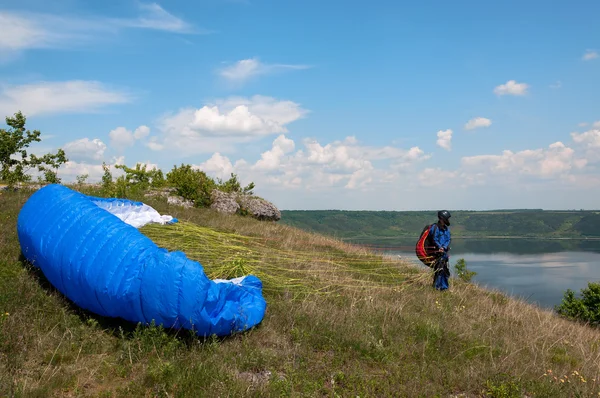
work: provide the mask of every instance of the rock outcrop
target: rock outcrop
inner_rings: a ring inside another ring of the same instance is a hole
[[[260,220],[278,221],[281,217],[280,211],[272,203],[265,200],[261,198],[256,197],[244,196],[240,196],[240,204],[241,208],[245,210],[254,217]]]
[[[261,198],[235,193],[226,193],[215,189],[212,193],[212,203],[211,208],[220,212],[227,214],[247,214],[259,220],[272,221],[279,221],[282,215],[275,205]]]
[[[237,194],[233,193],[227,193],[214,189],[211,194],[212,203],[211,208],[220,212],[227,214],[234,214],[240,210],[240,205],[237,201]]]
[[[186,208],[190,208],[194,207],[194,203],[192,201],[184,199],[183,197],[177,196],[170,196],[167,198],[167,202],[169,205],[173,205],[180,206]]]

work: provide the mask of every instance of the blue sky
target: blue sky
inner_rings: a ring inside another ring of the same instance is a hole
[[[597,209],[600,186],[600,26],[592,20],[600,11],[598,1],[560,2],[450,2],[344,1],[174,0],[157,3],[132,0],[0,1],[0,109],[5,117],[21,109],[27,116],[29,128],[42,130],[43,141],[31,149],[39,153],[63,147],[71,161],[59,171],[66,182],[86,172],[92,182],[101,178],[101,163],[135,165],[138,161],[168,171],[176,164],[191,163],[213,176],[225,178],[234,171],[244,183],[255,181],[257,194],[271,200],[282,209],[416,210],[425,209],[496,209],[500,208]]]

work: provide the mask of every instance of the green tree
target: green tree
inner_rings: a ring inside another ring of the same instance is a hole
[[[26,121],[26,117],[19,111],[12,117],[6,117],[6,122],[8,129],[0,128],[0,179],[6,182],[11,186],[18,182],[26,182],[31,180],[31,176],[27,174],[31,169],[37,169],[44,177],[39,179],[48,182],[55,183],[60,181],[57,175],[57,170],[60,166],[68,161],[65,152],[59,148],[55,154],[47,154],[40,157],[28,153],[28,148],[32,143],[41,141],[39,130],[30,131],[25,129]]]
[[[223,182],[221,179],[217,179],[217,189],[223,192],[232,193],[239,193],[251,195],[253,194],[253,189],[255,188],[255,184],[252,182],[246,186],[247,187],[242,188],[240,183],[236,174],[231,173],[230,177],[227,181]]]
[[[102,167],[104,171],[102,178],[102,192],[105,196],[109,197],[113,197],[115,194],[115,184],[113,181],[113,176],[110,170],[110,166],[103,162]]]
[[[76,180],[78,185],[82,185],[85,184],[86,181],[89,176],[89,174],[85,174],[81,175],[77,175],[76,177]]]
[[[154,188],[161,188],[165,186],[166,184],[166,180],[162,171],[162,170],[158,169],[154,174],[151,181],[151,186]]]

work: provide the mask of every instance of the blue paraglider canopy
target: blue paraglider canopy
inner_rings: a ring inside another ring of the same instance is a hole
[[[262,281],[255,276],[249,275],[230,280],[210,280],[206,275],[201,264],[188,258],[180,251],[171,252],[159,247],[136,228],[151,222],[165,224],[177,222],[173,217],[159,214],[155,209],[142,203],[121,199],[109,199],[87,196],[61,185],[53,184],[42,188],[33,194],[20,211],[17,227],[20,244],[25,258],[40,269],[55,288],[80,307],[103,316],[122,318],[129,321],[149,324],[153,321],[167,328],[180,328],[191,329],[201,336],[217,335],[222,336],[246,330],[260,323],[265,316],[266,302],[262,294]]]

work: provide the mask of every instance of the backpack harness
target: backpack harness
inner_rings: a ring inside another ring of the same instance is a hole
[[[429,233],[432,225],[436,225],[436,229],[438,228],[436,223],[432,224],[429,224],[424,227],[416,244],[415,251],[418,258],[422,263],[431,268],[435,262],[437,258],[436,254],[436,246],[433,240],[433,236]]]

